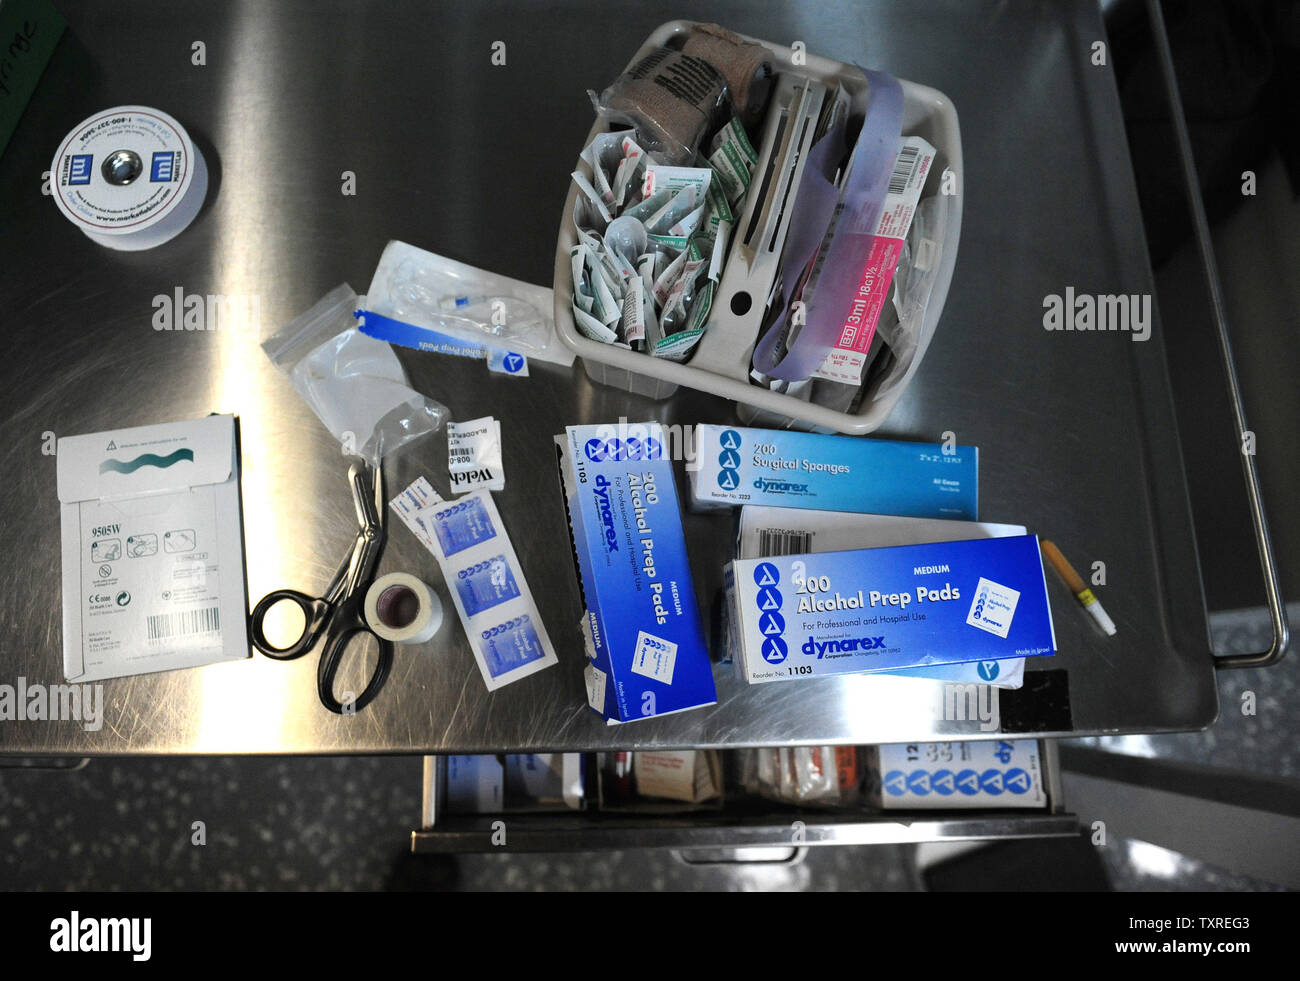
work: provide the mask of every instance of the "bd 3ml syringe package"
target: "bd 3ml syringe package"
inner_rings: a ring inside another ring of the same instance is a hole
[[[1049,655],[1055,652],[1053,627],[1037,536],[1029,535],[906,546],[739,560],[727,566],[729,645],[739,675],[750,683],[878,671],[917,666]]]
[[[787,431],[700,425],[697,431],[696,459],[688,468],[693,507],[701,509],[747,505],[860,512],[918,517],[976,520],[978,515],[978,448]]]
[[[712,670],[692,582],[671,463],[667,457],[662,429],[658,424],[568,426],[565,436],[556,436],[560,471],[585,606],[583,629],[590,659],[585,672],[589,704],[609,722],[627,722],[711,704],[717,700]]]

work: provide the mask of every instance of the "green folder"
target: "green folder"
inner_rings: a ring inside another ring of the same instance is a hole
[[[62,17],[47,0],[0,0],[0,154],[2,154],[23,112],[66,25]]]

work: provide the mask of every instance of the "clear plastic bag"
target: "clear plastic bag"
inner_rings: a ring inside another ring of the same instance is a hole
[[[470,266],[398,241],[390,241],[375,271],[366,300],[370,312],[477,344],[517,351],[530,357],[567,365],[573,357],[555,338],[551,309],[553,301],[550,291]]]
[[[383,458],[414,440],[440,430],[451,415],[445,406],[413,390],[394,351],[388,344],[362,334],[353,315],[363,303],[349,286],[343,283],[261,345],[271,362],[288,376],[295,389],[349,454],[363,457],[374,466],[379,466]]]

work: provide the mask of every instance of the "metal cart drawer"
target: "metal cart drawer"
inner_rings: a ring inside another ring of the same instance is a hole
[[[1032,810],[928,810],[884,811],[873,809],[830,811],[798,808],[749,799],[727,799],[721,808],[674,815],[636,814],[603,810],[593,801],[583,810],[538,813],[505,811],[495,814],[446,814],[438,798],[439,774],[447,759],[443,756],[425,756],[422,827],[412,832],[411,846],[413,853],[552,852],[623,850],[646,848],[693,849],[851,845],[1075,836],[1079,829],[1077,818],[1063,809],[1058,751],[1053,740],[1039,741],[1049,806]]]

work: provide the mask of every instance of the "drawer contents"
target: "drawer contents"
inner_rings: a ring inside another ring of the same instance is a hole
[[[1039,746],[1036,740],[1000,740],[886,745],[868,748],[869,795],[873,804],[883,809],[1040,808],[1048,805]]]
[[[740,782],[747,793],[786,804],[837,807],[862,807],[863,769],[862,751],[855,747],[826,747],[769,748],[736,751]]]
[[[643,818],[689,816],[788,821],[799,815],[824,815],[827,819],[884,818],[898,811],[918,816],[939,811],[1050,810],[1048,756],[1039,741],[1022,739],[852,746],[800,746],[731,750],[627,751],[581,754],[524,754],[439,757],[433,782],[425,785],[437,805],[433,826],[443,816],[581,812],[584,821],[600,821],[603,815],[623,823]]]
[[[599,809],[612,812],[678,813],[702,808],[715,809],[722,805],[724,782],[723,753],[710,750],[688,750],[684,751],[620,752],[597,754],[599,786]]]
[[[555,810],[581,810],[585,803],[586,758],[582,753],[557,754],[455,755],[443,758],[440,771],[439,796],[447,814],[490,814]]]

